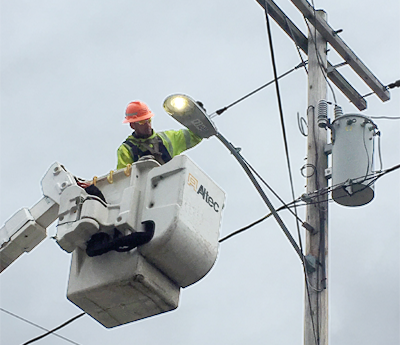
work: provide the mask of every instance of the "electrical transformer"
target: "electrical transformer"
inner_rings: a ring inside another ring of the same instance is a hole
[[[336,203],[346,206],[360,206],[368,203],[374,198],[373,171],[374,137],[376,133],[377,126],[368,118],[359,114],[347,114],[336,117],[331,126],[332,132],[332,197]]]

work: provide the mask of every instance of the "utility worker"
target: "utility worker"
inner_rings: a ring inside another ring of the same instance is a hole
[[[130,164],[135,162],[140,158],[147,155],[152,155],[160,164],[164,164],[180,153],[197,145],[203,139],[187,129],[162,131],[163,132],[156,132],[152,129],[151,120],[154,115],[150,110],[146,104],[140,101],[133,101],[127,106],[124,123],[129,123],[134,132],[128,137],[118,149],[117,156],[118,160],[117,169],[123,168]]]

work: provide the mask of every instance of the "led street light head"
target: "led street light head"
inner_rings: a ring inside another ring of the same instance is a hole
[[[189,129],[197,135],[203,138],[207,138],[213,135],[217,134],[217,130],[213,122],[212,122],[202,106],[188,96],[181,94],[175,94],[167,97],[163,104],[164,110],[176,120]]]
[[[188,99],[180,95],[176,95],[178,96],[171,98],[171,100],[170,102],[172,107],[177,111],[184,111],[188,106]]]

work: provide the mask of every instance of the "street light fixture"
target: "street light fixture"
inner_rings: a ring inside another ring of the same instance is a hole
[[[163,105],[165,111],[175,119],[194,133],[203,138],[208,138],[218,133],[217,129],[206,113],[204,108],[197,102],[188,96],[183,94],[175,94],[166,98]]]
[[[166,112],[183,125],[202,138],[208,138],[214,135],[221,141],[234,156],[245,171],[248,176],[280,226],[296,251],[304,264],[305,258],[301,250],[281,219],[256,179],[245,161],[239,152],[240,150],[232,145],[217,129],[215,125],[200,103],[195,101],[187,95],[179,94],[175,94],[166,98],[163,105]],[[309,224],[303,223],[303,227]]]

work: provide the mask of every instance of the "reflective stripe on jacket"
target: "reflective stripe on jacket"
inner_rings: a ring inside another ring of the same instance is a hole
[[[192,147],[198,144],[202,139],[186,128],[178,131],[172,130],[155,133],[155,131],[149,138],[137,138],[132,135],[130,135],[122,145],[118,148],[117,157],[118,158],[117,169],[123,168],[132,163],[137,161],[141,157],[147,155],[153,155],[160,164],[164,164],[170,160],[175,156]]]

